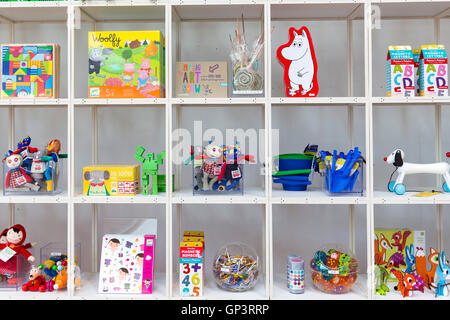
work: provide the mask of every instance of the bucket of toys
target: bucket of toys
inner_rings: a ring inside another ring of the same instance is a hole
[[[284,190],[291,191],[305,191],[308,185],[312,183],[309,180],[309,176],[311,172],[312,164],[314,156],[312,155],[300,153],[291,153],[287,154],[281,154],[275,157],[274,158],[274,163],[273,182],[282,184]]]
[[[256,253],[253,249],[242,243],[230,243],[219,249],[215,257],[213,265],[213,272],[215,281],[220,288],[230,291],[241,292],[249,290],[254,287],[258,279],[259,271],[259,259]]]
[[[349,292],[357,279],[358,266],[358,262],[354,257],[355,255],[349,250],[347,250],[335,245],[328,245],[316,251],[310,263],[313,283],[316,288],[326,293],[341,294]]]

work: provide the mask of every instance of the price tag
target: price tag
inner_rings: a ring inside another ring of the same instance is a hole
[[[8,247],[7,247],[0,251],[0,259],[4,262],[6,262],[16,254],[16,252],[12,249]]]

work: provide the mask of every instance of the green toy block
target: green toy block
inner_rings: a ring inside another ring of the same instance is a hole
[[[152,190],[151,195],[158,195],[158,171],[159,165],[163,165],[163,161],[166,157],[166,153],[164,149],[160,154],[157,154],[156,159],[154,153],[148,151],[146,157],[144,157],[145,149],[141,146],[136,146],[136,153],[134,157],[136,160],[142,163],[142,190],[143,195],[148,195],[148,189],[150,182],[150,178],[151,176]]]

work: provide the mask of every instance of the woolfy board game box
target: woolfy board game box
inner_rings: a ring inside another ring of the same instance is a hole
[[[229,96],[228,95],[227,62],[220,61],[204,62],[193,62],[183,61],[181,62],[177,62],[176,69],[176,97],[183,97],[222,98]]]
[[[99,293],[152,293],[153,279],[154,255],[155,235],[148,235],[108,234],[103,237],[102,244],[102,250],[98,290]]]
[[[407,269],[406,260],[406,247],[410,247],[412,243],[414,248],[414,253],[412,253],[415,257],[417,250],[426,250],[426,244],[425,231],[419,230],[401,229],[403,228],[395,229],[381,228],[379,229],[375,229],[374,245],[375,255],[375,264],[390,270],[395,269],[403,272]],[[389,274],[386,281],[397,281],[393,274]]]
[[[103,32],[89,32],[88,36],[89,60],[89,71],[88,80],[89,98],[161,98],[165,96],[165,55],[163,34],[159,31],[129,31]]]
[[[1,97],[6,99],[19,98],[58,98],[58,87],[57,80],[59,57],[59,46],[55,44],[1,44],[2,58],[2,80]]]

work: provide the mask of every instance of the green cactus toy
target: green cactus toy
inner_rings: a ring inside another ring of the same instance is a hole
[[[143,155],[146,149],[141,146],[137,146],[136,149],[137,150],[134,158],[138,161],[142,163],[142,180],[143,188],[142,195],[148,195],[148,190],[150,175],[152,180],[152,190],[151,195],[158,195],[158,167],[163,164],[163,160],[166,158],[166,153],[164,149],[160,154],[157,154],[156,160],[153,152],[147,152],[147,156],[146,159]]]

